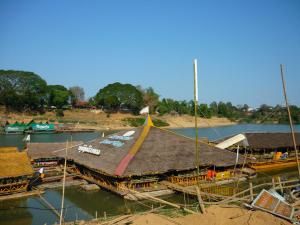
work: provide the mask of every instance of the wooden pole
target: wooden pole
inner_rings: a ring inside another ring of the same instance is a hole
[[[289,123],[291,131],[293,144],[296,156],[298,171],[299,179],[300,177],[300,167],[299,163],[298,152],[296,142],[294,131],[293,122],[291,116],[290,110],[287,97],[286,89],[286,85],[284,77],[283,66],[284,65],[280,64],[281,72],[281,77],[282,81],[283,89],[284,96],[287,110],[289,119]]]
[[[276,178],[272,177],[272,186],[274,190],[275,188],[276,185],[275,184],[275,179]]]
[[[64,165],[64,171],[63,180],[62,195],[61,209],[60,216],[60,225],[62,224],[63,218],[63,213],[64,203],[65,187],[66,172],[67,156],[68,145],[68,141],[67,139],[66,146],[65,156]]]
[[[283,193],[283,186],[282,185],[280,176],[277,177],[280,189],[281,193],[282,195]]]
[[[253,185],[251,181],[249,183],[250,196],[250,200],[253,201],[254,200],[253,189]]]
[[[195,164],[197,171],[197,182],[199,179],[199,154],[198,137],[198,122],[197,117],[198,99],[198,82],[197,65],[197,59],[194,59],[194,105],[195,123],[195,155],[196,159],[195,160]]]
[[[205,207],[203,203],[202,197],[201,196],[200,191],[198,186],[194,187],[196,188],[196,191],[199,204],[200,208],[202,213],[205,213]]]

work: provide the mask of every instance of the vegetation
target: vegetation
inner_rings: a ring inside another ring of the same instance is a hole
[[[126,123],[124,124],[126,124],[133,127],[138,127],[143,125],[145,121],[145,118],[144,117],[141,117],[137,118],[126,118],[122,120]],[[160,127],[169,126],[169,124],[168,123],[164,121],[159,119],[154,119],[153,117],[152,121],[155,126]]]
[[[45,102],[46,89],[47,85],[45,81],[38,75],[31,72],[18,71],[8,70],[0,70],[0,105],[4,105],[7,110],[27,111],[34,110],[40,110]]]
[[[71,100],[72,105],[75,106],[80,102],[83,102],[85,98],[85,93],[83,88],[78,86],[74,86],[69,88]]]
[[[61,108],[66,105],[68,105],[69,100],[70,96],[70,93],[68,89],[61,85],[50,85],[47,87],[48,105],[58,107],[56,108]]]
[[[137,114],[143,105],[143,100],[142,93],[135,87],[130,84],[122,84],[118,82],[116,83],[110,84],[103,88],[99,90],[94,99],[95,101],[96,106],[97,106],[104,109],[112,111],[116,111],[121,110],[134,112],[132,113]]]
[[[0,70],[0,105],[5,106],[6,110],[29,111],[33,113],[42,112],[46,109],[57,109],[56,113],[60,118],[64,115],[63,111],[58,109],[66,109],[71,105],[74,107],[95,107],[106,111],[110,117],[110,113],[119,112],[129,112],[137,115],[142,107],[149,106],[151,114],[165,115],[163,114],[180,115],[187,114],[193,116],[195,112],[194,101],[179,101],[168,98],[159,99],[159,95],[150,87],[144,89],[140,86],[134,86],[130,84],[113,83],[101,88],[95,96],[90,98],[88,102],[84,102],[85,93],[83,87],[75,86],[68,89],[61,85],[49,85],[38,75],[31,72],[7,70]],[[233,121],[249,123],[288,123],[288,117],[286,108],[279,105],[274,107],[264,104],[256,109],[251,109],[247,104],[235,106],[230,102],[213,102],[209,104],[201,104],[197,106],[196,111],[198,116],[207,118],[216,117],[225,117]],[[300,108],[294,105],[290,107],[294,123],[300,123]],[[126,122],[134,126],[139,125],[144,122],[138,119],[128,119]],[[163,126],[165,122],[157,120],[155,123]]]

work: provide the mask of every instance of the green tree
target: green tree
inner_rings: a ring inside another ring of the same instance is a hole
[[[139,86],[137,86],[137,90],[138,88],[141,92],[143,96],[143,101],[145,106],[149,106],[149,109],[150,113],[154,113],[156,109],[158,106],[159,99],[159,95],[155,92],[153,88],[151,87],[144,89],[143,89]]]
[[[68,89],[65,87],[61,85],[49,85],[47,86],[48,96],[48,105],[51,106],[56,106],[57,108],[61,108],[69,103],[68,102],[68,101],[71,95]]]
[[[97,106],[99,106],[108,109],[118,110],[121,108],[119,107],[127,108],[133,112],[135,114],[137,114],[141,108],[143,104],[143,101],[142,94],[137,88],[130,84],[122,84],[118,82],[112,84],[110,84],[103,88],[99,90],[95,97],[94,98]]]
[[[210,104],[210,108],[209,106],[212,116],[217,116],[218,114],[218,104],[214,101]]]
[[[213,117],[212,116],[211,112],[207,104],[200,104],[198,108],[199,113],[198,113],[200,117],[209,118]]]
[[[45,99],[46,87],[47,86],[46,81],[42,79],[39,75],[31,72],[20,71],[8,70],[0,70],[0,104],[4,105],[8,111],[10,109],[22,111],[33,110],[37,110],[42,109],[45,103]]]

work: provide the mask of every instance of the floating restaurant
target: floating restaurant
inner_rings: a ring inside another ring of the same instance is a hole
[[[201,173],[197,173],[195,162],[195,140],[187,137],[181,136],[170,131],[156,127],[153,124],[150,117],[148,117],[144,126],[126,131],[121,131],[103,138],[99,138],[85,143],[73,143],[68,148],[66,153],[66,143],[29,143],[27,147],[29,155],[35,164],[51,163],[58,162],[67,154],[68,168],[69,172],[75,173],[79,175],[83,178],[113,192],[117,193],[125,197],[128,192],[124,191],[130,189],[146,192],[159,193],[163,194],[162,190],[168,189],[159,182],[166,181],[185,186],[196,184],[198,182],[203,182],[207,183],[229,179],[237,179],[234,177],[246,177],[239,169],[234,170],[235,167],[240,168],[244,161],[243,156],[236,160],[236,154],[229,151],[217,148],[207,143],[199,142],[200,156],[199,166]]]
[[[56,130],[54,124],[48,123],[49,122],[41,123],[43,122],[38,123],[33,120],[31,120],[31,121],[27,123],[15,121],[17,122],[13,123],[6,122],[6,124],[4,128],[4,132],[7,134],[14,134],[33,133],[54,133]]]

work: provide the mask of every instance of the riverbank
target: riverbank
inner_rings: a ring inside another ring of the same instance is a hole
[[[32,120],[44,122],[48,121],[62,124],[67,125],[68,129],[75,130],[116,130],[129,128],[133,127],[132,124],[128,123],[127,119],[134,119],[145,118],[142,116],[135,116],[131,114],[125,113],[116,113],[108,114],[100,110],[74,109],[76,110],[64,110],[64,117],[56,117],[55,112],[47,112],[41,115],[35,115],[23,113],[13,113],[5,114],[3,110],[0,113],[0,117],[1,121],[8,121],[13,124],[16,121],[21,121],[28,122]],[[160,120],[168,124],[167,128],[183,128],[194,127],[194,117],[187,115],[163,115],[165,116],[152,115],[153,119]],[[211,127],[232,125],[237,124],[225,118],[214,117],[209,119],[203,118],[199,118],[198,123],[198,127]]]
[[[207,208],[205,214],[190,214],[185,216],[173,217],[163,215],[159,214],[150,213],[146,213],[135,215],[129,215],[117,217],[110,221],[97,220],[91,221],[81,221],[76,224],[83,225],[108,225],[112,224],[117,225],[123,225],[127,224],[136,225],[158,225],[156,224],[165,225],[200,225],[212,225],[210,224],[219,225],[265,225],[269,224],[276,225],[290,225],[291,223],[287,221],[262,211],[255,211],[247,210],[243,208],[237,206],[229,205],[221,205],[219,206],[212,206]]]

